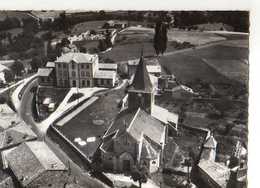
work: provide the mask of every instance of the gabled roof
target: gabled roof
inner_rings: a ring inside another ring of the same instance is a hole
[[[141,56],[138,66],[137,66],[135,74],[132,85],[130,86],[129,90],[134,90],[148,92],[152,92],[153,90],[153,86],[150,79],[149,74],[147,70],[147,68],[145,64],[143,56]]]
[[[164,136],[165,126],[158,120],[153,117],[152,116],[141,109],[139,108],[136,113],[134,118],[128,128],[127,131],[132,137],[138,141],[142,139],[143,135],[144,135],[150,138],[151,140],[159,145],[161,145]]]
[[[8,147],[11,147],[26,141],[32,140],[37,138],[37,135],[26,125],[22,123],[16,126],[9,128],[0,133],[0,149],[4,149]]]
[[[9,166],[16,177],[21,184],[26,187],[29,183],[31,183],[34,179],[39,177],[43,172],[48,171],[55,171],[59,170],[62,171],[67,170],[66,166],[62,163],[58,157],[54,154],[44,142],[38,141],[35,141],[31,142],[27,142],[22,144],[7,154],[6,158],[8,162]]]
[[[97,55],[93,55],[85,53],[80,53],[72,52],[68,52],[70,53],[63,54],[61,57],[57,58],[58,59],[54,62],[70,63],[72,61],[76,63],[94,63],[97,57],[98,59],[98,56]]]
[[[138,141],[147,140],[151,140],[153,144],[155,144],[160,147],[161,145],[164,141],[165,131],[165,127],[161,122],[144,111],[140,108],[138,110],[134,111],[129,111],[128,109],[121,112],[110,127],[105,134],[103,138],[104,141],[102,145],[102,149],[108,151],[113,139],[121,136],[124,134],[129,134],[134,140]]]
[[[214,137],[212,135],[210,136],[206,139],[206,140],[204,144],[204,148],[216,148],[217,147],[217,143]]]

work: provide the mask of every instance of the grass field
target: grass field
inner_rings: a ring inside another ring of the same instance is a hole
[[[224,40],[227,38],[214,34],[215,33],[210,33],[195,31],[185,31],[169,30],[168,33],[168,40],[171,41],[185,42],[189,42],[192,44],[196,45],[200,45],[212,42],[221,41],[219,40]]]
[[[104,25],[105,21],[106,20],[102,20],[100,21],[90,21],[79,23],[73,26],[72,30],[71,31],[72,34],[79,34],[87,31],[88,30],[96,30],[100,28]]]
[[[226,82],[226,78],[215,70],[203,62],[201,58],[193,56],[189,56],[188,54],[173,54],[175,55],[164,56],[160,57],[159,60],[164,68],[175,75],[177,79],[184,83],[191,82],[197,79],[200,79],[206,82],[214,83],[225,82]]]

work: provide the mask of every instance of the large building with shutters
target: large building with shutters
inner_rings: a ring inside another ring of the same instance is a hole
[[[78,88],[87,87],[114,87],[116,79],[116,72],[117,66],[113,64],[108,70],[104,69],[100,70],[99,66],[103,68],[103,64],[99,64],[99,60],[98,55],[94,55],[83,53],[71,53],[73,52],[64,54],[55,61],[56,79],[57,87],[80,87]],[[113,70],[110,70],[112,66]]]

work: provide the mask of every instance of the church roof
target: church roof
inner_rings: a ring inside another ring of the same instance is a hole
[[[121,112],[109,129],[107,131],[104,136],[104,141],[106,142],[110,140],[112,138],[108,139],[105,139],[110,135],[116,133],[113,137],[115,136],[116,137],[121,135],[125,133],[126,132],[130,135],[136,140],[139,141],[141,140],[143,136],[145,136],[152,140],[155,143],[159,145],[164,141],[165,126],[158,120],[139,108],[137,111],[132,111],[126,110]]]
[[[145,64],[143,56],[140,57],[139,63],[136,70],[132,85],[131,85],[129,90],[136,90],[141,91],[139,90],[146,92],[152,92],[153,88],[153,86],[150,79],[149,74],[147,70],[147,68]]]

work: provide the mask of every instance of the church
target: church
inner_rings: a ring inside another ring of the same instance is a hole
[[[131,171],[134,166],[140,166],[145,165],[150,173],[156,172],[162,164],[165,144],[167,137],[168,127],[170,126],[177,130],[178,119],[178,115],[170,112],[167,110],[155,104],[155,88],[152,84],[150,78],[143,56],[141,55],[132,83],[128,89],[128,107],[122,110],[115,119],[103,136],[103,141],[100,147],[103,168],[117,172],[124,172]]]

